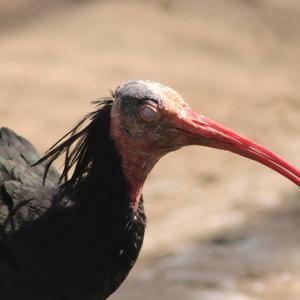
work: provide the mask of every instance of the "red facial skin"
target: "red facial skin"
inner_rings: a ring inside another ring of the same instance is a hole
[[[252,141],[193,111],[183,100],[178,93],[168,87],[164,87],[154,91],[157,93],[156,98],[159,99],[159,104],[149,102],[145,105],[153,111],[158,113],[157,118],[150,114],[151,120],[147,120],[142,111],[135,112],[136,120],[128,120],[122,114],[120,103],[123,99],[116,99],[113,105],[111,129],[111,134],[115,142],[122,159],[122,164],[124,172],[130,186],[130,196],[133,208],[137,208],[138,202],[140,198],[145,180],[153,167],[160,158],[167,153],[189,145],[199,145],[226,150],[259,162],[271,168],[289,179],[300,187],[300,171],[282,158],[276,154]],[[124,124],[130,127],[130,136],[123,131]]]

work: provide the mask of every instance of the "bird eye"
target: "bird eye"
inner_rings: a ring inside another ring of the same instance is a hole
[[[139,112],[140,112],[140,115],[144,121],[148,122],[153,121],[159,118],[160,114],[156,107],[155,107],[151,105],[145,105],[143,106],[142,106]]]

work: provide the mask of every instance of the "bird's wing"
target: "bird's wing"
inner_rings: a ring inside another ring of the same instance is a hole
[[[19,136],[11,130],[6,128],[0,128],[0,237],[4,234],[17,229],[25,222],[29,222],[42,215],[51,205],[53,196],[57,188],[59,178],[59,174],[54,168],[50,168],[45,182],[43,185],[43,178],[46,167],[42,164],[32,167],[31,165],[39,159],[39,155],[33,146],[24,138]]]

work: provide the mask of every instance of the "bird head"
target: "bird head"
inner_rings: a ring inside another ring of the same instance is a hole
[[[176,123],[184,116],[184,110],[187,106],[179,94],[172,89],[155,82],[139,80],[140,81],[128,81],[120,85],[115,92],[115,99],[112,111],[113,129],[117,130],[119,135],[118,140],[122,139],[126,140],[127,145],[135,146],[133,150],[146,151],[149,153],[166,153],[179,148],[185,145],[185,135],[179,134]]]
[[[300,186],[300,171],[282,158],[276,154],[254,142],[194,111],[188,105],[176,91],[159,83],[143,80],[123,82],[115,91],[111,117],[111,133],[121,157],[125,174],[132,187],[133,202],[137,203],[141,193],[142,186],[148,174],[160,157],[167,153],[189,145],[199,145],[226,150],[259,162],[273,169]]]

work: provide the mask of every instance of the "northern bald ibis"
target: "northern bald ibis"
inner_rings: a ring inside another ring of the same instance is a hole
[[[111,96],[98,101],[96,110],[88,115],[73,129],[61,139],[40,159],[35,149],[28,141],[6,128],[0,129],[0,297],[4,300],[80,300],[105,299],[115,291],[126,277],[134,264],[142,246],[146,221],[143,205],[142,189],[147,176],[159,159],[167,153],[188,145],[199,145],[227,150],[257,161],[273,169],[300,186],[300,171],[274,153],[248,139],[193,111],[173,89],[151,81],[140,80],[123,82]],[[58,173],[51,165],[61,155],[65,156],[62,174]]]

